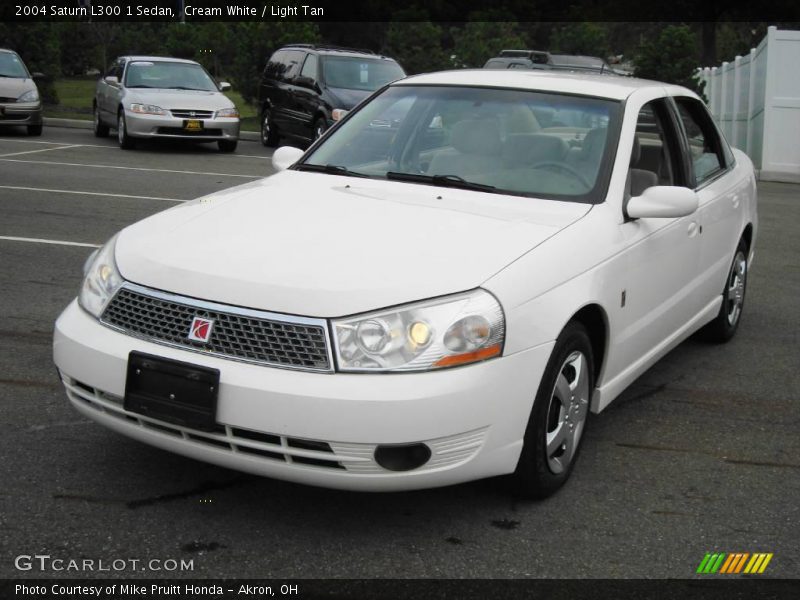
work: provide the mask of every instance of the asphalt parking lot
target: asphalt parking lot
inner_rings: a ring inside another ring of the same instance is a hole
[[[800,352],[797,301],[800,290],[800,185],[760,183],[760,231],[741,329],[733,342],[720,347],[689,339],[643,376],[606,411],[590,421],[580,458],[569,484],[554,497],[539,503],[513,499],[497,479],[443,489],[391,494],[357,494],[306,487],[237,473],[157,450],[118,435],[80,417],[68,404],[51,359],[52,322],[78,291],[83,262],[91,250],[125,225],[186,200],[270,174],[269,152],[258,143],[242,142],[236,154],[218,154],[215,146],[145,145],[134,151],[120,151],[113,140],[98,140],[87,130],[47,128],[41,139],[8,132],[0,133],[0,407],[0,577],[45,577],[76,574],[16,570],[14,556],[44,554],[66,558],[195,559],[193,572],[122,572],[125,576],[414,578],[605,577],[690,578],[707,551],[775,553],[764,577],[800,577]]]

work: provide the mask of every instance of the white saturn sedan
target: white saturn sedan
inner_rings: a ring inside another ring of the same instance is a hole
[[[434,487],[506,473],[521,494],[541,498],[561,487],[572,470],[590,411],[598,413],[662,356],[698,329],[716,341],[728,341],[739,326],[757,229],[756,184],[750,159],[727,144],[698,96],[684,88],[636,79],[531,71],[461,71],[418,75],[383,87],[304,152],[284,146],[272,156],[278,174],[178,206],[123,229],[87,260],[81,293],[55,323],[54,357],[71,403],[80,413],[113,430],[160,448],[241,471],[326,487],[378,491]]]

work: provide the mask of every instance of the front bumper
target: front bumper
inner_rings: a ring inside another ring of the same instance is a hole
[[[25,126],[29,125],[34,126],[42,124],[42,106],[39,101],[34,103],[6,103],[0,104],[0,126]]]
[[[190,457],[237,470],[307,484],[351,490],[382,491],[435,487],[512,472],[517,463],[528,418],[539,381],[552,348],[552,343],[479,364],[436,372],[383,375],[302,372],[242,363],[158,345],[119,333],[100,324],[73,301],[55,323],[54,358],[72,404],[84,415],[116,431],[149,444]],[[221,373],[217,412],[218,430],[207,434],[126,412],[122,407],[128,355],[134,350],[219,369]],[[377,444],[421,443],[431,448],[431,460],[415,470],[400,472],[388,471],[376,463],[373,456]]]
[[[185,119],[171,116],[145,115],[125,110],[125,122],[128,135],[137,138],[158,138],[191,139],[200,141],[239,140],[240,120],[236,118],[219,118],[195,119],[203,123],[203,129],[197,132],[185,131],[184,124]]]

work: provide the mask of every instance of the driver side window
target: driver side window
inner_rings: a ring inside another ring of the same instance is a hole
[[[660,185],[664,186],[679,185],[680,158],[666,102],[660,99],[646,104],[639,112],[633,144],[627,187],[627,197],[640,196],[647,188]]]

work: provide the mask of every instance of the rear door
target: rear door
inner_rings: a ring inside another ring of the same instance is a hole
[[[697,99],[679,96],[673,98],[682,128],[683,142],[690,159],[689,163],[692,171],[692,184],[699,198],[698,221],[702,228],[700,257],[699,262],[701,294],[705,302],[710,302],[721,293],[741,231],[742,218],[741,204],[747,192],[748,179],[737,176],[734,168],[732,152],[718,130],[704,105]]]
[[[292,135],[298,135],[298,121],[294,85],[294,79],[298,75],[305,53],[299,50],[286,50],[281,52],[276,81],[276,91],[274,109],[274,120],[279,129],[283,132]]]
[[[101,81],[98,83],[97,94],[97,102],[100,113],[103,120],[116,125],[116,114],[118,104],[115,103],[116,97],[116,92],[119,88],[119,84],[112,84],[105,81],[105,77],[110,76],[117,77],[120,81],[122,77],[122,59],[118,57],[111,65]]]
[[[298,134],[304,137],[313,138],[313,122],[320,106],[319,81],[319,59],[317,55],[309,53],[306,57],[299,74],[296,78],[293,90],[295,104],[294,108],[296,112]]]

